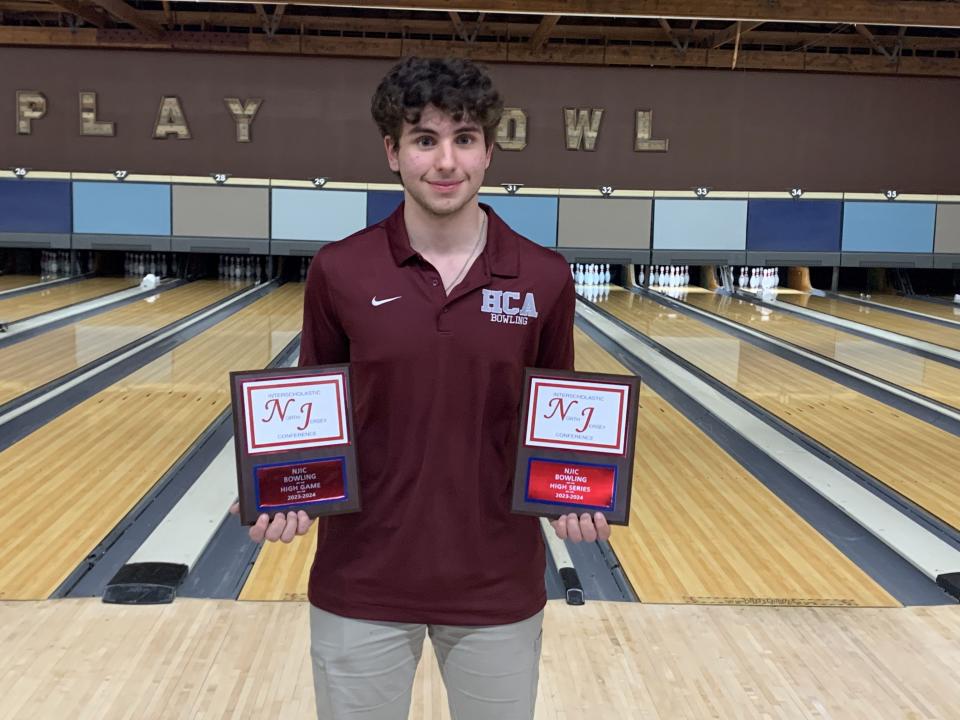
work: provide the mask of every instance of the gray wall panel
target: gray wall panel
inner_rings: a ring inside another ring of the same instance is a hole
[[[937,208],[934,248],[934,253],[960,253],[960,204],[948,204],[940,203]]]
[[[173,190],[173,234],[181,236],[210,237],[255,238],[269,238],[269,189],[265,187],[242,187],[174,185]]]
[[[558,246],[562,247],[648,249],[650,245],[652,200],[635,198],[593,198],[561,197],[559,201]]]

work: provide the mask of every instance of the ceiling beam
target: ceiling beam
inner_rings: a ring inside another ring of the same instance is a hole
[[[284,14],[277,28],[340,32],[347,31],[390,34],[412,33],[440,35],[452,33],[451,22],[439,20],[339,17],[312,15]],[[860,48],[872,47],[865,37],[852,32],[816,33],[754,30],[741,32],[741,44],[787,47]],[[642,42],[646,43],[663,42],[664,34],[660,27],[640,27],[564,24],[556,26],[550,34],[551,38]],[[140,15],[158,24],[201,25],[208,27],[260,28],[261,23],[253,12],[175,11],[170,18],[160,11],[141,10]],[[530,38],[540,24],[529,22],[485,22],[480,29],[481,35],[504,38]],[[904,50],[960,51],[960,37],[900,36]],[[35,17],[48,17],[55,23],[58,9],[48,2],[30,2],[26,0],[0,0],[0,11],[14,13],[23,12]],[[716,40],[718,30],[681,30],[677,32],[690,40],[693,45],[708,47]],[[907,28],[901,27],[899,32],[904,33]]]
[[[747,22],[737,21],[715,35],[709,42],[710,49],[717,49],[732,41],[741,39],[744,34],[752,31],[763,24],[762,22]]]
[[[531,36],[529,42],[529,47],[535,52],[540,50],[547,42],[552,32],[556,26],[560,18],[558,15],[546,15],[541,20]]]
[[[82,5],[78,0],[50,0],[50,4],[62,9],[79,17],[91,25],[98,28],[103,28],[107,26],[109,22],[109,18],[105,14],[94,8]]]
[[[464,41],[468,43],[468,35],[458,12],[454,11],[449,11],[449,16],[457,35]]]
[[[571,44],[552,44],[534,53],[526,43],[481,42],[468,45],[458,40],[417,40],[397,38],[373,38],[278,35],[272,38],[259,33],[230,33],[170,32],[161,40],[151,39],[139,31],[126,29],[100,30],[91,28],[17,27],[1,26],[0,45],[186,50],[316,56],[396,58],[411,54],[433,57],[456,56],[491,62],[576,64],[603,66],[645,66],[730,69],[734,52],[728,49],[713,50],[690,47],[685,54],[678,54],[672,46],[591,46]],[[900,57],[896,64],[877,54],[816,53],[746,50],[741,48],[737,56],[737,68],[745,70],[770,70],[924,76],[960,77],[960,60],[951,58]]]
[[[678,51],[684,52],[685,48],[679,41],[675,35],[667,19],[660,17],[662,18],[657,18],[659,24],[663,30],[667,37]]]
[[[153,39],[158,40],[162,38],[165,32],[162,26],[148,19],[137,10],[121,0],[92,0],[92,2],[104,9],[111,15],[125,22]]]
[[[298,0],[298,4],[372,9],[445,11],[520,14],[588,16],[607,16],[742,21],[823,23],[828,24],[849,23],[881,25],[960,28],[960,3],[926,0],[848,0],[842,3],[820,2],[813,0],[699,0],[548,0],[399,0]]]
[[[879,42],[866,26],[859,24],[855,24],[854,27],[857,32],[869,42],[871,46],[889,60],[892,59],[891,53],[882,45]]]

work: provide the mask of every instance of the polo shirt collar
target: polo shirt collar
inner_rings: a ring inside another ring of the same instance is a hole
[[[518,263],[516,239],[514,233],[489,205],[480,202],[480,206],[487,214],[487,241],[481,256],[485,257],[492,275],[507,277],[518,277]],[[391,252],[397,265],[401,266],[419,254],[411,247],[403,216],[404,203],[401,203],[397,208],[383,223],[386,230]]]

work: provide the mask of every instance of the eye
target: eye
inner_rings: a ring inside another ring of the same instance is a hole
[[[425,135],[416,138],[415,143],[418,147],[429,147],[433,145],[434,141],[432,137]]]
[[[475,142],[474,136],[468,134],[464,134],[457,137],[458,144],[466,145],[471,144]]]

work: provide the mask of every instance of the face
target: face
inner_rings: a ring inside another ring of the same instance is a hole
[[[433,215],[446,216],[458,212],[476,196],[482,183],[485,172],[491,161],[493,146],[485,147],[482,129],[478,124],[466,118],[458,122],[432,105],[423,109],[418,124],[405,123],[397,147],[389,136],[384,138],[386,152],[391,170],[399,173],[408,198]]]

